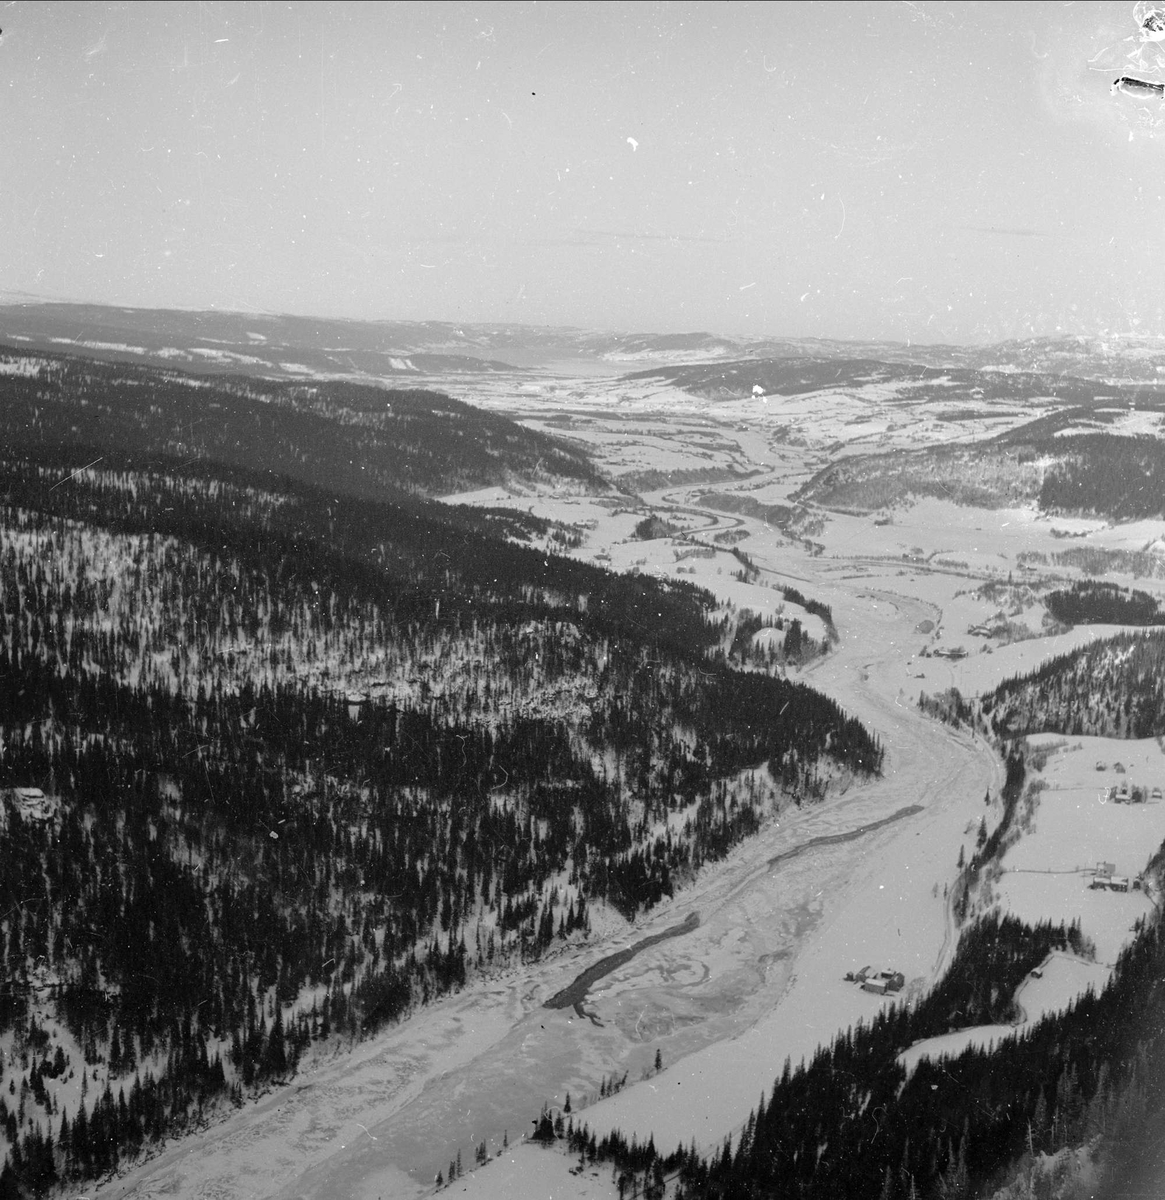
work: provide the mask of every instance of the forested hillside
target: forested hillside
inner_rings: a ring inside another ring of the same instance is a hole
[[[708,595],[688,585],[614,574],[514,544],[506,518],[423,503],[376,501],[177,451],[161,415],[169,393],[114,379],[101,400],[91,370],[17,378],[12,407],[32,416],[33,444],[0,452],[0,788],[40,787],[45,806],[30,812],[14,794],[0,808],[0,957],[7,986],[0,995],[0,1120],[14,1178],[29,1187],[96,1176],[267,1080],[287,1077],[312,1041],[367,1033],[471,978],[586,933],[596,904],[633,917],[758,827],[778,791],[811,798],[831,771],[876,772],[881,748],[862,727],[813,690],[758,671],[731,671],[722,652],[728,633]],[[231,430],[297,428],[304,412],[271,401],[242,401]],[[208,418],[203,446],[237,457]],[[424,462],[434,428],[423,424],[410,458]],[[77,415],[76,429],[45,418],[54,405]],[[359,424],[327,419],[342,441]],[[317,464],[340,453],[320,440]]]
[[[1165,442],[1153,437],[1122,437],[1097,432],[1060,440],[1060,458],[1044,477],[1039,499],[1040,508],[1052,512],[1096,514],[1123,521],[1165,515]]]
[[[1051,659],[1027,675],[1008,680],[981,700],[982,711],[996,733],[1007,738],[1040,731],[1061,732],[1071,736],[1088,735],[1135,738],[1165,735],[1165,632],[1155,631],[1144,634],[1124,633]]]
[[[793,497],[829,507],[867,511],[905,501],[915,496],[932,496],[971,506],[991,508],[1032,504],[1049,513],[1102,516],[1117,520],[1134,520],[1165,515],[1165,442],[1153,437],[1131,437],[1097,432],[1062,434],[1064,427],[1086,423],[1093,426],[1114,415],[1111,409],[1059,412],[990,440],[871,455],[859,455],[828,465]]]
[[[140,455],[174,456],[251,468],[260,464],[268,471],[352,495],[379,498],[404,492],[443,495],[518,479],[593,490],[602,482],[585,456],[563,443],[439,393],[417,390],[390,390],[336,381],[287,382],[228,376],[195,376],[149,367],[49,356],[33,357],[0,347],[0,379],[4,403],[0,407],[0,446],[29,448],[90,447],[95,457],[107,448]]]

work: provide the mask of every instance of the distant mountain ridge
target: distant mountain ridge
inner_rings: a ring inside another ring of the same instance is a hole
[[[352,379],[519,371],[520,367],[463,353],[445,353],[439,348],[448,340],[432,334],[401,338],[398,326],[264,314],[118,308],[95,305],[49,303],[0,305],[0,340],[31,350],[57,353],[75,352],[106,361],[143,363],[206,372],[224,372],[280,378],[342,377]]]
[[[1078,376],[985,368],[941,366],[858,356],[856,352],[844,358],[821,355],[765,357],[694,363],[660,364],[625,376],[632,380],[659,379],[696,396],[715,401],[740,399],[751,395],[794,396],[823,391],[861,391],[868,388],[916,389],[917,394],[970,403],[1013,402],[1020,404],[1041,396],[1081,404],[1093,404],[1103,396],[1109,401],[1123,399],[1119,393],[1130,386],[1096,381]]]
[[[1014,340],[985,345],[934,345],[802,337],[745,337],[699,331],[684,333],[614,332],[586,328],[440,321],[371,321],[256,313],[134,308],[16,298],[0,305],[0,339],[32,349],[61,352],[75,350],[103,359],[292,378],[312,375],[357,378],[513,372],[574,359],[605,363],[673,364],[738,360],[804,358],[825,361],[855,359],[929,367],[1066,376],[1118,384],[1141,384],[1165,381],[1165,338],[1143,335],[1063,336]]]

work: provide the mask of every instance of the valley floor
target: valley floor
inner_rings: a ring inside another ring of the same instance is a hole
[[[924,718],[903,693],[906,680],[901,651],[931,608],[924,602],[883,592],[874,599],[865,580],[859,588],[831,588],[842,644],[805,677],[879,732],[888,749],[884,778],[801,809],[791,807],[622,940],[637,940],[695,912],[701,923],[691,932],[656,945],[595,985],[586,1004],[598,1022],[540,1004],[594,960],[621,943],[591,944],[527,968],[496,984],[481,983],[420,1013],[405,1026],[331,1063],[316,1064],[286,1088],[101,1189],[101,1196],[404,1196],[421,1193],[459,1150],[466,1165],[483,1139],[495,1155],[505,1139],[519,1141],[544,1101],[562,1105],[570,1092],[577,1110],[605,1076],[630,1075],[626,1090],[585,1110],[585,1119],[597,1130],[618,1127],[667,1143],[713,1145],[737,1128],[789,1055],[796,1060],[885,1001],[843,982],[844,972],[869,964],[902,970],[914,990],[931,984],[952,944],[945,890],[954,881],[956,846],[981,815],[984,791],[998,783],[996,759],[985,743]],[[808,842],[838,834],[853,835],[773,862]],[[638,1083],[659,1048],[666,1069]],[[917,810],[864,834],[863,828],[917,806]]]
[[[917,696],[974,674],[973,692],[1005,677],[1017,652],[1043,657],[1048,645],[1036,639],[959,662],[918,656],[924,646],[941,646],[943,611],[987,574],[907,570],[900,559],[871,560],[871,542],[850,532],[816,556],[757,520],[726,516],[701,507],[691,492],[668,489],[644,497],[655,509],[687,512],[690,529],[748,531],[745,547],[761,576],[748,586],[735,582],[728,553],[683,561],[684,575],[758,611],[779,606],[774,584],[790,584],[831,606],[841,643],[800,673],[878,735],[887,750],[882,778],[862,785],[834,778],[823,804],[781,810],[750,840],[628,931],[602,937],[435,1003],[395,1030],[328,1061],[308,1062],[294,1083],[98,1189],[100,1198],[169,1196],[223,1200],[264,1197],[370,1200],[429,1194],[435,1177],[460,1152],[464,1173],[448,1191],[483,1199],[616,1195],[608,1170],[575,1174],[570,1158],[521,1142],[543,1105],[565,1106],[600,1134],[615,1127],[666,1150],[681,1143],[712,1149],[738,1128],[790,1057],[794,1063],[891,1000],[862,991],[843,976],[866,965],[903,972],[908,996],[929,988],[949,960],[956,934],[949,903],[960,845],[970,851],[990,794],[996,798],[1003,776],[997,755],[983,739],[921,715]],[[584,499],[556,502],[526,496],[521,503],[556,517],[597,522],[581,555],[674,574],[680,561],[665,542],[627,542],[637,516],[596,507]],[[591,986],[584,1013],[541,1005],[600,957],[674,925],[693,914],[698,926],[650,947]],[[601,1081],[626,1075],[627,1086],[611,1098],[597,1099]],[[493,1162],[475,1168],[474,1149],[484,1141]]]

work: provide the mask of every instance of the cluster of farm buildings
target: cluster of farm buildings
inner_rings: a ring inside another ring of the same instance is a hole
[[[1114,874],[1115,864],[1107,862],[1098,862],[1088,887],[1095,889],[1106,889],[1114,891],[1128,892],[1130,888],[1130,881],[1128,877]],[[1140,890],[1141,884],[1140,879],[1133,879],[1132,884],[1133,890]]]
[[[1133,784],[1126,780],[1117,783],[1106,788],[1106,800],[1117,803],[1144,803],[1147,799],[1160,800],[1164,797],[1161,786],[1150,787]],[[1125,774],[1126,769],[1120,761],[1113,763],[1113,770],[1119,774]],[[1096,764],[1096,771],[1104,771],[1108,768],[1105,762],[1099,760]]]
[[[857,983],[863,991],[881,995],[898,993],[904,988],[905,980],[902,972],[884,969],[876,972],[868,965],[855,972],[847,972],[844,978],[848,982]]]

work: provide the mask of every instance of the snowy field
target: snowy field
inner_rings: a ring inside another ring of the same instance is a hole
[[[619,1193],[606,1166],[596,1166],[581,1170],[573,1158],[531,1142],[510,1148],[481,1169],[469,1171],[441,1193],[453,1196],[472,1196],[484,1200],[594,1200],[617,1200]],[[353,1196],[353,1200],[388,1200],[388,1193],[379,1191],[371,1180],[368,1189]]]
[[[895,511],[890,522],[826,513],[805,537],[699,503],[702,491],[735,491],[766,504],[782,502],[834,446],[863,451],[974,435],[975,424],[938,421],[934,404],[908,404],[874,384],[825,397],[708,403],[657,382],[562,377],[447,381],[450,392],[593,448],[604,471],[616,476],[653,471],[676,475],[634,495],[595,497],[502,489],[445,498],[459,503],[506,504],[576,527],[583,539],[574,555],[613,567],[691,581],[712,591],[721,604],[800,622],[817,639],[825,626],[776,590],[789,585],[831,606],[841,643],[798,671],[876,733],[887,748],[883,778],[860,785],[833,779],[823,805],[781,811],[752,839],[631,928],[614,919],[588,943],[471,986],[335,1061],[318,1061],[290,1085],[99,1189],[99,1196],[394,1198],[431,1194],[435,1175],[460,1153],[465,1174],[446,1190],[480,1200],[615,1196],[610,1170],[579,1172],[570,1157],[521,1142],[543,1105],[565,1103],[598,1134],[615,1127],[666,1150],[685,1142],[710,1150],[735,1131],[782,1070],[893,1000],[864,993],[842,977],[866,964],[903,971],[909,998],[929,987],[949,963],[957,936],[947,900],[960,848],[971,850],[980,818],[999,819],[1000,762],[988,743],[922,716],[917,695],[953,687],[971,696],[1111,629],[1095,627],[1047,637],[1034,577],[1079,578],[1073,569],[1024,571],[1021,555],[1054,553],[1068,545],[1052,528],[1087,533],[1086,544],[1138,550],[1162,535],[1158,521],[1132,531],[1048,521],[1027,510],[984,512],[930,499]],[[1156,744],[1077,739],[1049,755],[1025,835],[1008,850],[987,900],[1028,919],[1079,920],[1098,950],[1095,964],[1057,955],[1016,997],[1029,1021],[1105,980],[1107,967],[1151,903],[1142,891],[1092,891],[1087,885],[1098,860],[1134,877],[1165,836],[1165,803],[1120,806],[1098,800],[1118,758],[1132,781],[1165,784],[1165,757]],[[692,915],[698,928],[655,945],[594,984],[583,1016],[541,1004],[599,958]],[[909,1055],[951,1053],[1014,1033],[1007,1026],[957,1032]],[[639,541],[635,525],[653,513],[674,527],[669,536]],[[1038,405],[1020,415],[1001,410],[981,420],[992,432],[1039,414]],[[627,1074],[624,1090],[599,1100],[602,1081]],[[742,580],[733,544],[748,554],[758,572]],[[492,1162],[477,1168],[473,1149],[484,1140]]]
[[[1156,739],[1126,740],[1090,737],[1061,738],[1045,735],[1029,738],[1029,745],[1055,747],[1038,776],[1048,787],[1040,793],[1033,828],[1005,857],[1004,866],[1009,872],[1042,868],[1059,871],[1082,870],[1090,873],[1098,861],[1112,861],[1117,875],[1136,876],[1165,838],[1165,800],[1151,798],[1152,787],[1165,788],[1165,754]],[[1150,790],[1150,798],[1142,803],[1119,803],[1109,799],[1109,790],[1122,782]],[[1119,774],[1114,768],[1118,763],[1126,769]]]
[[[1154,901],[1141,889],[1139,875],[1165,839],[1165,801],[1151,796],[1152,787],[1165,788],[1165,755],[1155,738],[1136,741],[1088,737],[1064,739],[1046,735],[1030,739],[1030,745],[1050,751],[1042,771],[1028,773],[1042,784],[1021,840],[1002,857],[1003,874],[995,884],[999,905],[1024,919],[1080,920],[1083,933],[1095,943],[1098,962],[1111,965],[1132,934],[1134,924],[1152,910]],[[1119,803],[1110,799],[1109,790],[1122,780],[1145,789],[1149,797],[1144,803]],[[1091,887],[1100,864],[1106,864],[1110,874],[1130,880],[1128,891]]]
[[[1075,997],[1090,989],[1099,992],[1107,981],[1109,972],[1103,964],[1091,963],[1065,953],[1055,952],[1043,964],[1041,977],[1030,976],[1018,990],[1015,997],[1024,1013],[1023,1025],[1037,1022],[1046,1015],[1060,1011]]]
[[[923,1058],[934,1059],[958,1056],[969,1048],[988,1049],[999,1046],[1009,1038],[1022,1034],[1025,1028],[1037,1022],[1045,1015],[1061,1011],[1075,999],[1089,990],[1099,992],[1107,982],[1109,971],[1104,965],[1086,961],[1067,954],[1055,953],[1041,966],[1041,977],[1030,976],[1017,991],[1016,998],[1023,1012],[1023,1018],[1014,1025],[994,1024],[974,1027],[920,1041],[901,1054],[897,1060],[910,1072]]]

